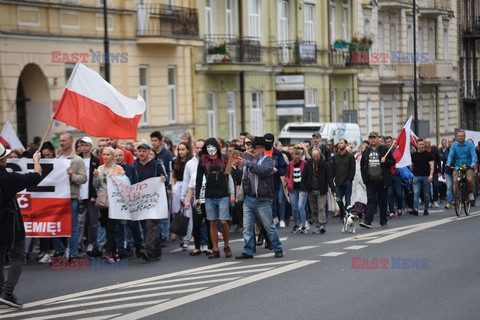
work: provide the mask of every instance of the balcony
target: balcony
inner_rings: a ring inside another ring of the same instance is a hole
[[[205,63],[210,64],[260,64],[262,59],[260,39],[249,37],[228,36],[206,35],[205,46]]]
[[[396,82],[404,80],[412,80],[414,73],[413,63],[400,63],[398,64],[380,64],[378,67],[378,74],[379,80],[390,80]]]
[[[461,84],[460,89],[460,97],[464,99],[465,100],[477,100],[480,96],[479,97],[480,82],[476,81],[468,81]]]
[[[440,15],[453,15],[451,0],[423,0],[421,1],[417,1],[417,5],[420,7],[419,12],[421,16],[425,16],[436,17]]]
[[[281,65],[317,65],[317,49],[316,42],[304,42],[293,41],[289,42],[284,42],[278,45],[278,49],[277,53],[278,59],[278,63]]]
[[[463,28],[463,32],[462,36],[465,38],[480,38],[480,16],[466,16],[462,22]]]
[[[198,11],[194,9],[183,7],[151,3],[153,4],[140,4],[137,8],[137,37],[142,38],[148,37],[185,38],[195,39],[198,38],[199,33]]]
[[[422,79],[448,79],[452,77],[453,69],[451,64],[443,64],[439,63],[437,64],[419,64],[419,78]]]
[[[348,48],[332,48],[332,66],[336,68],[362,68],[369,67],[369,50],[356,50]]]
[[[378,0],[378,5],[380,10],[384,11],[388,11],[397,12],[402,9],[411,9],[413,4],[413,0]]]

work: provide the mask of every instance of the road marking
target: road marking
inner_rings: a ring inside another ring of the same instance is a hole
[[[289,251],[300,251],[307,250],[315,248],[317,248],[320,246],[302,246],[304,247],[300,247],[289,249]]]
[[[399,230],[402,230],[411,228],[411,226],[405,226],[401,227],[393,228],[389,229],[385,229],[375,232],[367,233],[358,235],[351,237],[343,238],[331,241],[324,242],[324,244],[336,244],[350,241],[354,241],[356,240],[361,241],[372,237],[377,238],[382,235],[387,234],[393,233]]]
[[[346,250],[358,250],[369,246],[367,245],[354,245],[352,246],[350,246],[342,249]]]
[[[120,313],[118,314],[109,315],[101,316],[87,317],[83,317],[82,320],[100,320],[113,319],[111,318],[116,317],[121,315]]]
[[[246,265],[231,267],[219,268],[211,270],[203,271],[192,273],[192,275],[199,274],[203,274],[215,272],[228,272],[236,270],[248,269],[256,267],[268,267],[271,269],[276,265],[285,264],[289,262],[282,261],[278,261],[278,262],[267,263],[257,264]],[[296,260],[294,261],[289,261],[292,262],[296,262]],[[270,252],[269,255],[271,255]]]
[[[170,251],[171,253],[178,252],[187,251],[191,251],[195,249],[195,246],[193,245],[189,245],[185,251],[183,248],[178,248]]]
[[[211,284],[219,282],[238,280],[241,277],[229,277],[231,278],[212,279],[201,281],[183,283],[168,285],[164,285],[165,283],[169,283],[169,281],[157,282],[158,283],[151,283],[136,285],[127,288],[145,287],[154,285],[157,286],[160,284],[162,285],[161,289],[169,289],[188,286],[196,285]],[[172,281],[178,282],[181,280],[179,279],[175,279],[173,280],[169,280]],[[158,287],[154,288],[158,290]],[[186,279],[187,278],[183,278],[182,280]]]
[[[271,253],[267,253],[253,256],[256,258],[272,258],[274,257],[274,253],[273,252]]]
[[[345,252],[328,252],[330,253],[326,253],[319,256],[330,257],[334,257],[347,253]]]
[[[261,273],[211,288],[179,298],[139,310],[135,312],[118,317],[115,319],[122,320],[134,320],[143,318],[149,316],[195,301],[199,300],[227,291],[278,275],[287,272],[301,268],[317,262],[319,260],[304,260]]]

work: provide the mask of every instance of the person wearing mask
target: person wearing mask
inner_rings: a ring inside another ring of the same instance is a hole
[[[42,155],[38,151],[33,154],[34,172],[22,174],[14,172],[8,172],[6,166],[8,157],[12,150],[6,149],[0,142],[0,190],[1,196],[0,213],[0,304],[16,308],[24,307],[13,293],[15,287],[19,280],[26,261],[25,242],[25,231],[21,213],[16,198],[16,194],[28,187],[36,186],[42,179],[42,170],[39,161]],[[10,266],[7,273],[7,277],[4,276],[4,269],[7,256],[7,249],[10,253]]]
[[[332,159],[332,168],[334,180],[336,188],[336,193],[339,198],[342,202],[345,198],[344,203],[345,207],[349,207],[351,198],[352,190],[352,182],[354,178],[355,174],[355,161],[354,157],[351,153],[346,150],[348,143],[345,139],[340,139],[337,146],[337,151],[334,155]],[[339,216],[341,211],[337,211],[335,216]]]

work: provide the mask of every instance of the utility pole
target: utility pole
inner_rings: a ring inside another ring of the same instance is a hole
[[[414,130],[415,134],[419,135],[418,128],[418,101],[417,80],[417,59],[416,38],[417,33],[416,24],[416,13],[417,9],[416,4],[416,0],[413,0],[413,39],[414,61],[414,80],[413,84],[414,88]]]
[[[105,80],[110,83],[110,68],[109,49],[108,26],[108,21],[107,16],[108,18],[107,11],[107,0],[103,0],[103,6],[104,26],[104,56],[105,76]]]

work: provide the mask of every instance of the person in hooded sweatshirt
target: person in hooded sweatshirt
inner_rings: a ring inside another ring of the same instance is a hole
[[[306,163],[302,172],[302,174],[300,190],[307,193],[308,199],[312,212],[312,217],[318,217],[318,224],[312,233],[317,234],[322,234],[326,232],[325,225],[327,222],[325,212],[325,207],[328,189],[329,186],[334,196],[336,196],[335,191],[335,187],[333,181],[333,177],[330,163],[325,160],[325,158],[319,148],[315,147],[312,150],[312,156]]]
[[[211,138],[207,139],[201,153],[197,169],[194,207],[200,205],[200,195],[204,175],[206,179],[205,190],[205,204],[207,219],[210,225],[210,233],[214,251],[209,255],[209,259],[219,258],[220,254],[218,246],[218,236],[217,223],[219,220],[222,226],[222,231],[224,242],[224,251],[227,258],[232,257],[232,252],[229,246],[230,229],[228,222],[230,219],[230,204],[233,204],[235,200],[234,184],[231,176],[225,173],[225,169],[228,161],[228,156],[222,156],[221,150],[216,138]]]

